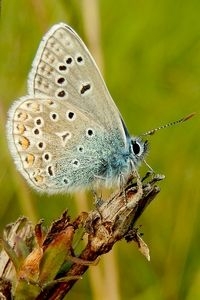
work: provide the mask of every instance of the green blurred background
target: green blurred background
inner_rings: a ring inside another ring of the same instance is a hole
[[[200,2],[196,0],[188,1],[157,0],[117,1],[113,0],[89,1],[78,0],[68,1],[44,0],[1,1],[0,56],[0,192],[0,229],[20,216],[25,215],[35,222],[44,217],[46,225],[60,215],[65,208],[69,207],[70,213],[74,216],[86,207],[85,195],[79,195],[75,200],[73,195],[41,196],[31,190],[17,172],[8,151],[5,133],[6,112],[14,100],[26,94],[28,73],[39,43],[43,35],[53,24],[63,21],[71,25],[85,41],[98,62],[103,73],[108,87],[123,116],[131,134],[137,135],[155,127],[177,119],[194,111],[199,112],[200,102]],[[181,125],[164,130],[150,138],[151,149],[147,161],[155,171],[166,175],[166,179],[160,183],[161,192],[140,219],[145,241],[149,244],[151,255],[151,263],[147,262],[133,245],[122,242],[118,243],[110,254],[104,256],[97,267],[93,268],[70,292],[69,299],[108,299],[115,300],[122,299],[149,300],[200,299],[200,190],[199,186],[200,172],[199,114],[195,118]],[[92,207],[91,200],[87,206]],[[142,167],[141,173],[147,169]]]

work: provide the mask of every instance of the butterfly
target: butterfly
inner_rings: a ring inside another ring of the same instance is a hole
[[[37,51],[28,80],[28,94],[14,102],[8,113],[7,134],[9,147],[17,168],[31,186],[40,192],[54,193],[63,192],[72,192],[78,189],[83,189],[97,185],[111,185],[119,182],[120,176],[127,178],[138,166],[143,160],[148,148],[147,141],[143,141],[140,137],[131,137],[118,109],[110,95],[98,68],[94,60],[82,40],[72,28],[64,23],[60,23],[53,26],[46,34],[42,40]]]

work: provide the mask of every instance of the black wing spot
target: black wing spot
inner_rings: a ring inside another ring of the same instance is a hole
[[[35,135],[39,135],[40,133],[39,129],[37,127],[35,130],[34,128],[34,133]]]
[[[79,63],[83,62],[83,57],[82,56],[78,56],[77,59],[78,64]]]
[[[71,57],[70,57],[66,59],[66,62],[69,66],[71,64],[73,60],[72,59]]]
[[[94,134],[94,133],[93,129],[89,128],[88,130],[87,128],[86,134],[88,137],[92,137]]]
[[[75,120],[76,116],[76,114],[74,112],[70,111],[69,110],[66,114],[68,120],[72,121]]]
[[[83,153],[84,151],[84,147],[83,146],[79,146],[78,149],[79,152]]]
[[[64,65],[60,65],[59,68],[60,71],[64,71],[68,68]]]
[[[77,167],[81,164],[80,163],[79,160],[75,159],[72,161],[72,164]]]
[[[64,184],[67,184],[65,185],[69,184],[69,180],[66,178],[63,179]]]
[[[58,119],[58,114],[54,112],[51,112],[50,115],[50,119],[54,121],[57,121]]]
[[[50,159],[50,154],[48,153],[44,153],[43,158],[45,159],[43,160],[49,161]]]
[[[40,142],[37,144],[39,149],[43,150],[45,147],[45,143],[44,142]]]
[[[52,166],[48,166],[47,171],[48,169],[48,173],[51,177],[52,176],[54,175],[53,171],[53,167]]]
[[[89,83],[84,85],[83,85],[80,91],[81,94],[83,94],[87,91],[90,90],[91,86]]]
[[[57,95],[58,97],[63,98],[66,94],[64,90],[60,91],[57,93]]]
[[[65,78],[63,77],[61,77],[57,79],[57,83],[59,84],[63,84],[65,82]]]
[[[37,119],[36,122],[37,125],[41,125],[42,122],[41,119]]]
[[[35,124],[39,126],[40,125],[42,125],[42,119],[41,118],[37,118],[36,120],[35,118]]]

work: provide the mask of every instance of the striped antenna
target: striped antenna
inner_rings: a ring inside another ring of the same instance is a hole
[[[140,136],[143,136],[152,135],[159,130],[162,129],[173,126],[174,125],[184,122],[188,120],[193,117],[196,113],[192,113],[188,115],[187,116],[180,119],[176,121],[174,121],[169,123],[156,128],[148,131],[145,133]]]

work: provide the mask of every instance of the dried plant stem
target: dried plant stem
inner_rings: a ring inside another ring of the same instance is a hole
[[[30,222],[25,218],[20,218],[13,224],[6,227],[3,237],[0,240],[3,249],[0,253],[0,295],[7,297],[11,294],[14,299],[28,299],[47,300],[63,299],[76,282],[80,279],[90,266],[95,264],[100,257],[110,251],[117,241],[124,239],[128,242],[135,241],[140,251],[149,259],[149,253],[148,248],[141,238],[136,227],[134,228],[135,223],[148,205],[160,191],[156,184],[157,181],[162,179],[162,176],[155,177],[144,185],[138,178],[136,181],[129,180],[126,185],[118,192],[111,196],[109,200],[96,199],[96,205],[95,209],[88,213],[81,213],[73,222],[65,211],[61,218],[53,222],[52,226],[47,233],[43,230],[42,223],[37,224],[34,229]],[[78,257],[75,256],[74,241],[74,237],[79,234],[82,230],[87,240],[86,246],[82,246],[82,251]]]
[[[86,272],[89,267],[89,265],[84,264],[84,261],[94,261],[102,255],[110,251],[115,243],[124,238],[128,241],[133,240],[138,243],[138,235],[137,230],[133,230],[133,226],[144,210],[160,191],[155,182],[161,179],[161,177],[155,177],[152,181],[147,184],[143,185],[142,190],[139,190],[137,185],[127,184],[124,190],[116,194],[108,201],[103,202],[97,205],[99,208],[89,213],[85,227],[88,233],[88,242],[85,248],[79,257],[82,261],[82,263],[74,263],[65,275],[70,277],[73,276],[81,276]],[[46,293],[44,290],[37,298],[37,300],[46,299],[54,300],[63,298],[77,281],[78,277],[76,279],[57,283]],[[130,239],[131,234],[132,232],[132,236]]]

